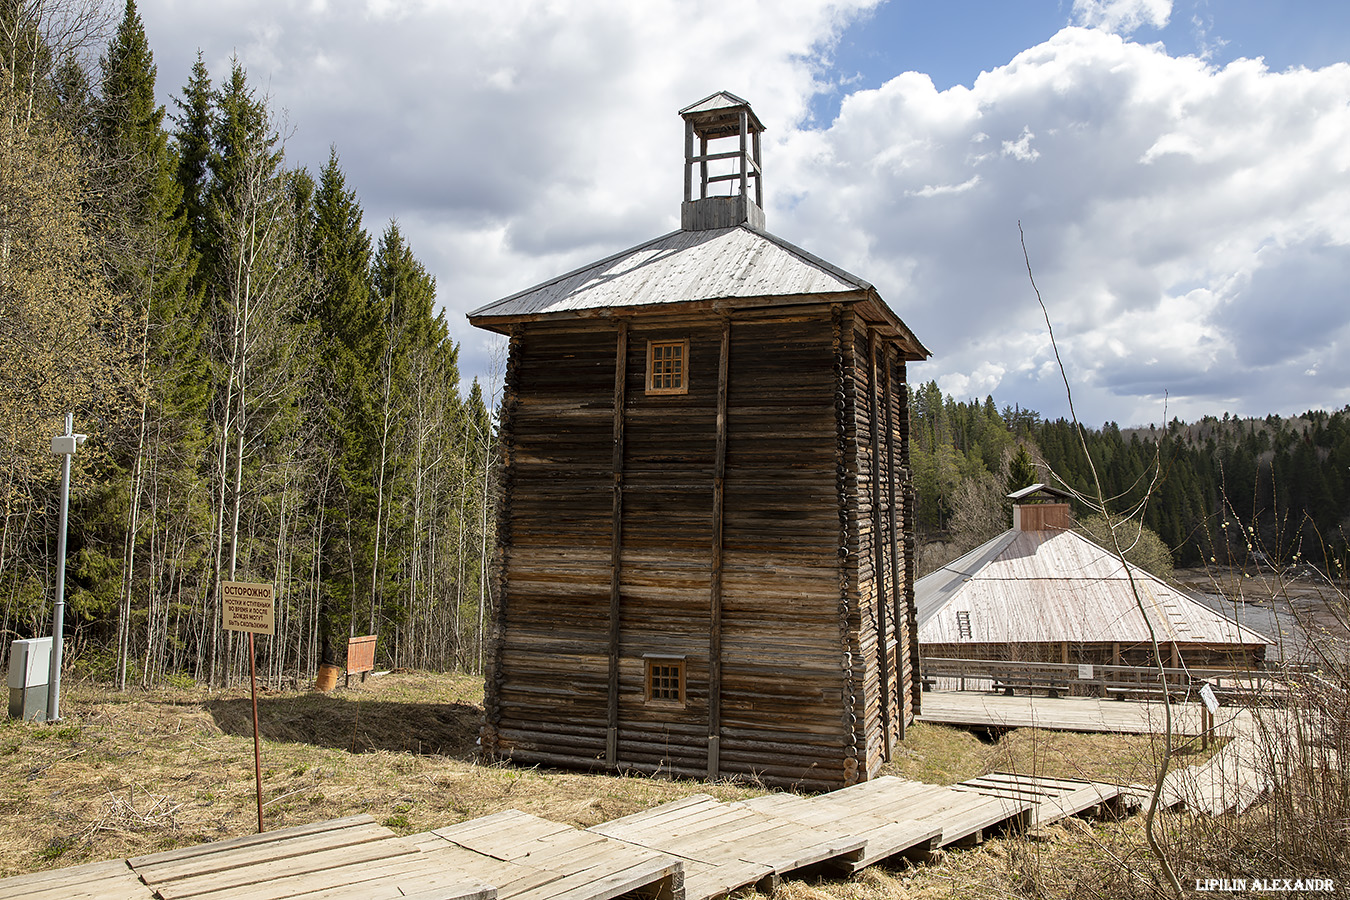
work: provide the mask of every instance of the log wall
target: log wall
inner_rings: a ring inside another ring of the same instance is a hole
[[[705,776],[747,776],[808,789],[834,788],[872,775],[911,717],[908,569],[902,468],[906,459],[903,361],[844,305],[698,317],[634,316],[630,319],[518,325],[512,337],[503,410],[499,554],[483,735],[486,751],[526,762]],[[648,341],[688,340],[688,393],[647,395],[645,380]],[[645,661],[651,655],[683,657],[687,690],[683,707],[646,701]]]

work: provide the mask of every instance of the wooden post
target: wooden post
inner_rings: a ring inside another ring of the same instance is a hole
[[[614,388],[612,470],[613,474],[612,513],[611,579],[608,643],[608,724],[606,748],[606,765],[617,766],[619,715],[619,665],[623,482],[626,368],[628,322],[620,320],[618,324]]]
[[[869,474],[871,489],[874,600],[878,650],[880,701],[880,711],[882,722],[884,758],[889,761],[892,755],[889,650],[886,629],[886,599],[885,556],[882,542],[883,522],[881,507],[880,425],[878,401],[877,330],[869,327],[868,334],[870,463]]]
[[[729,364],[731,320],[723,320],[719,360],[713,493],[712,564],[710,592],[709,701],[708,747],[708,777],[714,779],[720,776],[720,698],[722,679],[722,591],[724,489],[727,424]]]
[[[1119,642],[1113,642],[1112,647],[1112,651],[1113,665],[1117,666],[1121,665],[1121,651]]]
[[[763,172],[761,156],[761,149],[760,132],[756,131],[753,135],[752,139],[753,153],[753,159],[756,166],[755,191],[755,201],[757,206],[763,208]]]
[[[900,639],[900,622],[907,622],[907,617],[902,615],[901,604],[899,549],[899,521],[897,510],[895,475],[895,439],[893,405],[894,401],[892,371],[890,358],[891,348],[886,346],[883,351],[883,363],[885,370],[883,399],[885,407],[888,502],[888,515],[890,539],[891,588],[891,622],[897,645]],[[896,720],[897,733],[900,740],[905,740],[907,727],[906,718],[905,688],[913,686],[903,679],[903,666],[896,664],[895,669],[897,701]],[[909,663],[913,670],[919,665],[918,659],[910,658]],[[906,633],[906,651],[908,645]]]
[[[707,159],[708,151],[708,142],[706,137],[700,135],[700,164],[701,186],[700,199],[706,199],[708,195],[708,163]]]
[[[910,692],[912,705],[908,711],[917,717],[922,711],[923,687],[921,665],[922,655],[919,640],[915,595],[916,565],[914,528],[915,490],[911,469],[910,438],[910,412],[908,391],[903,387],[907,382],[907,372],[905,360],[897,354],[895,365],[901,387],[896,398],[900,411],[899,421],[900,435],[901,465],[905,474],[905,481],[902,491],[902,520],[904,531],[904,583],[903,592],[905,604],[911,666]]]
[[[685,137],[684,191],[685,202],[691,202],[693,198],[692,193],[692,173],[694,138],[694,128],[691,121],[686,120]]]
[[[747,181],[748,175],[748,164],[747,160],[748,152],[747,142],[748,138],[748,112],[743,108],[739,114],[740,180],[740,197],[748,199],[748,185]]]

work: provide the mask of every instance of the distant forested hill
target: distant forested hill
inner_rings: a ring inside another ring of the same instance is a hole
[[[1207,416],[1197,422],[1170,421],[1165,427],[1121,428],[1114,423],[1078,431],[1066,419],[1044,420],[1034,411],[1006,406],[998,410],[992,398],[964,403],[942,394],[935,382],[912,386],[913,465],[920,539],[940,539],[973,546],[1005,513],[995,496],[1036,479],[1091,495],[1095,493],[1086,447],[1112,510],[1125,511],[1151,494],[1142,517],[1172,551],[1178,566],[1263,559],[1286,564],[1297,558],[1321,566],[1343,564],[1350,535],[1350,407],[1333,412],[1309,411],[1293,419],[1271,414],[1263,419]],[[1087,514],[1086,506],[1076,503],[1079,516]]]

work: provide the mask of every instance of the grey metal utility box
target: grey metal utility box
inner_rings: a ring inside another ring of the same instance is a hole
[[[9,717],[35,721],[45,721],[49,688],[52,641],[51,636],[45,637],[12,641],[8,681],[9,689]]]

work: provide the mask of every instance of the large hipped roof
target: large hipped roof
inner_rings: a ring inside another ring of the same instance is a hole
[[[742,225],[723,229],[673,232],[472,311],[468,316],[472,324],[500,331],[512,322],[548,318],[583,317],[611,311],[675,307],[679,305],[722,303],[729,307],[790,305],[831,300],[861,303],[864,316],[889,328],[908,347],[910,358],[921,359],[930,354],[893,312],[886,307],[871,284],[769,233]]]
[[[1263,636],[1217,613],[1134,565],[1127,569],[1114,555],[1073,531],[1022,531],[1010,530],[915,583],[920,644],[1095,642],[1148,643],[1150,623],[1161,643],[1261,645],[1270,643]],[[956,613],[967,613],[968,635],[963,635]],[[1131,573],[1143,607],[1142,614],[1131,586]]]

